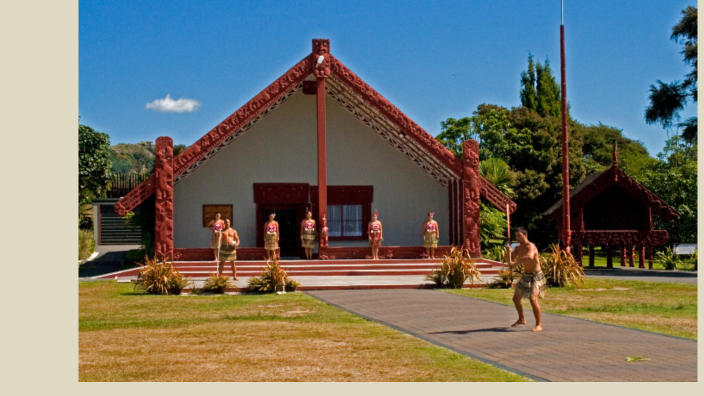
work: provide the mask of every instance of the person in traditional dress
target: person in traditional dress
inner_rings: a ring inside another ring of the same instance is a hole
[[[274,221],[275,213],[271,213],[269,216],[269,220],[264,224],[264,247],[267,253],[268,260],[273,258],[271,257],[277,257],[277,252],[279,248],[278,244],[279,240],[279,227],[278,222]]]
[[[220,234],[225,224],[221,218],[220,212],[216,212],[213,220],[210,221],[207,226],[212,231],[210,247],[214,250],[214,256],[216,263],[218,260],[218,250],[220,242]]]
[[[518,227],[515,232],[515,236],[519,245],[513,250],[507,244],[507,255],[509,266],[512,268],[519,264],[523,264],[524,272],[520,279],[515,285],[515,290],[513,299],[519,318],[511,327],[527,324],[523,310],[522,299],[529,299],[531,304],[536,321],[536,325],[533,329],[534,332],[542,331],[541,314],[541,310],[538,303],[538,299],[545,296],[545,292],[547,287],[547,282],[545,277],[541,270],[539,258],[539,253],[535,245],[528,241],[527,230],[522,227]]]
[[[301,225],[301,237],[302,247],[304,248],[307,261],[312,259],[313,251],[316,245],[316,222],[312,218],[312,211],[307,211],[306,215],[306,219],[302,220]]]
[[[222,274],[225,262],[229,261],[230,262],[234,280],[238,280],[236,273],[236,247],[240,245],[240,241],[237,233],[231,226],[230,220],[226,219],[224,228],[220,233],[220,245],[218,261],[218,277]]]
[[[326,215],[324,213],[321,220],[322,224],[322,225],[320,233],[320,242],[319,246],[322,247],[328,247],[328,231]]]
[[[433,220],[434,213],[430,212],[427,216],[427,221],[423,224],[423,228],[424,246],[426,250],[426,253],[430,259],[434,259],[435,250],[436,250],[439,238],[439,228],[437,222]]]
[[[381,223],[378,219],[378,212],[374,212],[372,220],[368,225],[368,231],[369,243],[371,247],[373,260],[378,260],[378,252],[383,240],[383,232]]]

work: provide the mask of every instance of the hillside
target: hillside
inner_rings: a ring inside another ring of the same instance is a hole
[[[123,143],[111,146],[111,150],[110,159],[112,163],[111,170],[115,173],[141,173],[145,172],[149,173],[153,170],[154,162],[154,142],[144,141],[135,144]],[[174,148],[174,155],[177,155],[188,147],[184,145],[176,145]]]

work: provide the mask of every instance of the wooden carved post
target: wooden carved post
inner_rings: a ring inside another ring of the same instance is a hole
[[[173,258],[173,181],[174,177],[173,160],[173,140],[168,137],[160,137],[156,139],[155,150],[154,172],[155,178],[155,250],[156,258],[164,260]]]
[[[635,253],[636,247],[632,245],[628,247],[628,266],[631,267],[635,267]]]
[[[607,268],[613,268],[613,246],[611,245],[606,245],[607,261]]]
[[[638,245],[638,260],[639,268],[645,268],[645,247],[643,244],[639,244],[641,245]]]
[[[315,65],[313,72],[316,77],[316,98],[317,140],[318,174],[318,223],[321,223],[323,216],[327,214],[327,178],[326,155],[326,100],[325,83],[326,79],[330,74],[330,65],[329,58],[330,42],[326,39],[313,39],[313,55]]]
[[[479,143],[475,140],[465,140],[463,143],[463,162],[462,167],[464,199],[463,206],[463,234],[464,238],[463,243],[465,249],[469,250],[471,257],[481,257],[480,232],[480,198],[479,149]]]
[[[622,267],[626,267],[627,265],[627,248],[625,245],[621,245],[620,248],[620,266]]]
[[[654,249],[652,245],[648,245],[647,247],[648,255],[648,267],[649,269],[653,269],[653,251]]]
[[[595,255],[594,246],[590,244],[589,247],[589,267],[592,268],[596,265],[594,263],[595,257]]]

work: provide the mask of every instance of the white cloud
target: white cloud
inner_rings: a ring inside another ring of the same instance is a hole
[[[198,101],[193,99],[181,98],[177,100],[173,100],[168,93],[164,99],[157,99],[150,103],[147,102],[146,109],[162,112],[173,112],[180,113],[197,111],[201,105]]]

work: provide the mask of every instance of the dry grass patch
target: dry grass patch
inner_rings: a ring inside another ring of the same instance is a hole
[[[525,378],[477,361],[327,305],[302,293],[289,293],[284,295],[202,296],[192,297],[136,295],[130,286],[111,282],[79,283],[79,380],[84,381],[521,381]]]
[[[541,306],[544,311],[629,327],[697,340],[697,285],[587,278],[584,288],[569,287],[548,289],[546,298],[540,301]],[[469,296],[510,305],[513,294],[513,289],[462,289],[452,293]]]

